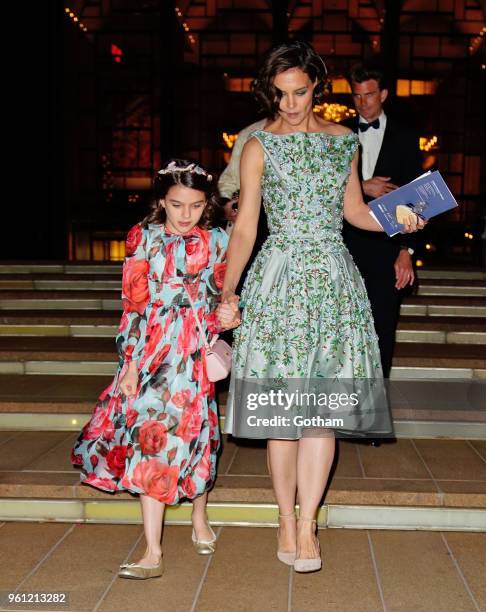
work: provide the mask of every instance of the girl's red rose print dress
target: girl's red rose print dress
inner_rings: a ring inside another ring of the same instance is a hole
[[[78,437],[71,454],[73,465],[82,469],[81,482],[109,492],[122,490],[145,494],[167,504],[175,504],[184,498],[193,499],[211,488],[215,480],[216,456],[220,443],[220,437],[214,385],[206,376],[205,349],[183,285],[188,288],[204,327],[210,335],[219,331],[215,311],[224,276],[227,235],[222,229],[204,230],[198,227],[183,235],[171,234],[164,226],[153,224],[144,229],[139,223],[128,233],[122,285],[123,313],[116,342],[120,360],[114,380],[101,394],[91,418]],[[138,360],[139,381],[136,394],[129,399],[119,390],[119,381],[131,360]]]

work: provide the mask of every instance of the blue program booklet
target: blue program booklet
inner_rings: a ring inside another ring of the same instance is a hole
[[[430,171],[403,186],[398,188],[391,192],[369,202],[370,213],[390,237],[402,231],[409,214],[415,213],[425,220],[458,206],[457,202],[447,186],[439,171]]]

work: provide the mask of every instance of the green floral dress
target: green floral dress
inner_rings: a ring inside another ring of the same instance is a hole
[[[234,335],[234,357],[226,415],[226,432],[253,438],[241,424],[247,416],[244,406],[239,405],[242,394],[235,392],[235,382],[243,380],[268,379],[285,381],[290,379],[325,380],[382,379],[379,349],[370,307],[363,281],[342,239],[343,200],[353,157],[358,147],[358,137],[353,133],[338,135],[299,132],[281,135],[259,130],[253,133],[263,148],[265,161],[262,182],[263,200],[268,219],[270,235],[255,259],[246,279],[241,297],[243,309],[242,323]],[[342,428],[343,432],[361,434],[391,428],[387,409],[386,423],[377,424],[373,417],[363,420],[359,414]],[[257,428],[254,437],[274,437]],[[300,434],[280,437],[299,438]]]

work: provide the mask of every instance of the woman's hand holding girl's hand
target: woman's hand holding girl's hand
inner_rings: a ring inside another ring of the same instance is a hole
[[[120,380],[119,385],[120,389],[125,396],[131,397],[135,395],[138,383],[138,375],[137,362],[131,361],[128,366],[127,370]]]
[[[427,223],[428,222],[417,215],[417,214],[413,213],[408,216],[407,220],[408,221],[404,223],[404,227],[401,231],[401,233],[411,233],[415,232],[424,228]]]
[[[216,313],[221,325],[225,329],[231,329],[236,327],[241,323],[238,305],[239,297],[231,292],[223,294],[221,302],[217,309]]]

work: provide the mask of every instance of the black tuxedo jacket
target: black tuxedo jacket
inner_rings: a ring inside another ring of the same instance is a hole
[[[373,176],[391,176],[391,182],[399,186],[406,184],[422,173],[421,158],[418,135],[416,131],[402,125],[387,115],[387,121],[382,144],[377,160]],[[385,240],[395,244],[397,249],[400,245],[413,247],[416,242],[415,234],[407,235],[400,235],[390,238],[382,233],[368,232],[346,224],[345,233],[351,241],[355,234],[361,234],[361,241]],[[359,117],[354,118],[341,122],[358,134]],[[360,156],[359,167],[360,178],[362,181],[361,161]],[[365,202],[373,199],[364,194]]]

